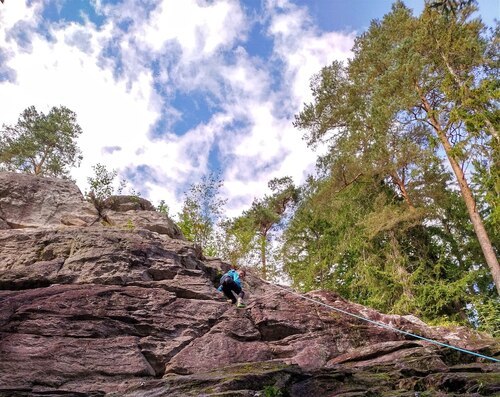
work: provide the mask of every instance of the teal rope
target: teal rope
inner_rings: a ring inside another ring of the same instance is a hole
[[[383,323],[379,322],[339,309],[332,306],[300,294],[294,291],[287,290],[283,287],[274,284],[268,283],[283,290],[287,292],[295,295],[299,297],[321,305],[342,313],[356,318],[376,325],[397,332],[419,339],[438,345],[449,348],[468,354],[496,362],[500,362],[498,359],[468,350],[427,338],[405,331],[395,328]]]

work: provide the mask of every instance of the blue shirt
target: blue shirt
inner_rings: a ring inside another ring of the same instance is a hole
[[[221,277],[221,281],[227,276],[232,278],[235,283],[241,288],[242,287],[241,282],[239,275],[239,274],[236,270],[232,269],[226,273]],[[220,291],[222,291],[222,285],[218,287],[219,292]]]

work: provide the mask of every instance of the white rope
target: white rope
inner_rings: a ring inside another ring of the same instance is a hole
[[[465,349],[454,346],[405,331],[377,321],[372,320],[362,316],[354,314],[349,312],[324,303],[298,293],[294,291],[272,283],[262,280],[266,283],[274,287],[276,287],[286,292],[299,297],[300,298],[310,301],[341,313],[359,319],[390,330],[396,332],[432,343],[440,346],[449,348],[468,354],[496,362],[500,362],[498,359]]]

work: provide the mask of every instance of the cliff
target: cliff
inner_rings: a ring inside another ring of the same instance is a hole
[[[184,239],[178,227],[167,217],[154,211],[147,201],[124,197],[116,198],[105,212],[106,222],[102,222],[96,210],[86,202],[77,187],[69,181],[1,172],[0,180],[0,396],[312,396],[491,396],[500,394],[500,367],[497,363],[420,340],[339,312],[267,283],[250,273],[246,282],[248,309],[242,310],[228,304],[216,288],[218,278],[229,266],[216,259],[205,259],[199,250]],[[500,341],[465,328],[430,327],[411,316],[386,315],[343,299],[333,292],[315,291],[304,296],[351,313],[438,341],[500,358]]]

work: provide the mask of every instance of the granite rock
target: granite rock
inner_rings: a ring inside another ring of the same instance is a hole
[[[215,258],[203,258],[199,248],[177,235],[147,228],[159,219],[149,217],[156,212],[145,209],[127,209],[114,214],[143,217],[144,223],[130,228],[96,222],[69,226],[61,223],[59,215],[66,211],[75,219],[91,219],[84,201],[75,200],[69,211],[62,203],[55,212],[45,207],[66,199],[56,197],[34,204],[20,197],[19,191],[2,189],[0,196],[3,220],[10,226],[0,231],[0,396],[261,396],[278,395],[294,397],[309,396],[491,396],[500,394],[500,368],[498,364],[415,338],[396,329],[495,357],[500,357],[499,340],[463,327],[431,327],[412,316],[388,315],[346,300],[334,292],[314,291],[302,296],[285,286],[278,286],[263,281],[250,270],[245,283],[248,307],[236,310],[216,289],[220,275],[229,269],[229,265]],[[77,192],[68,182],[11,174],[11,186],[22,186],[35,199],[40,186],[47,184],[56,192]]]

